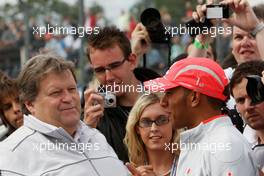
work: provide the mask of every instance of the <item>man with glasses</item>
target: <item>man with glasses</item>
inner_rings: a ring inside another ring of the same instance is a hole
[[[101,29],[97,35],[95,34],[88,37],[88,47],[87,51],[88,59],[94,70],[95,76],[100,84],[100,90],[107,89],[107,90],[115,93],[117,105],[115,108],[104,108],[104,100],[102,96],[98,94],[96,90],[90,88],[85,91],[85,95],[84,122],[91,127],[95,127],[101,131],[105,136],[108,142],[113,148],[117,154],[120,160],[128,161],[127,150],[123,142],[125,134],[125,128],[129,112],[143,90],[144,89],[140,80],[135,75],[133,71],[137,66],[137,59],[136,55],[132,53],[130,43],[125,34],[115,27],[106,27]]]

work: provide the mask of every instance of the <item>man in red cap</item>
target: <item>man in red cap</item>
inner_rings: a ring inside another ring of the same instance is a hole
[[[148,81],[144,83],[145,88],[155,91],[166,91],[161,104],[170,108],[176,128],[185,128],[186,130],[180,134],[180,148],[181,151],[178,163],[177,171],[176,175],[182,176],[185,175],[199,175],[216,176],[223,175],[227,176],[238,175],[258,175],[258,172],[253,154],[246,140],[233,125],[229,117],[221,113],[221,108],[224,106],[227,99],[228,92],[227,90],[228,80],[224,73],[223,69],[215,62],[209,59],[203,58],[188,58],[177,62],[169,69],[164,77]],[[170,144],[170,151],[175,146],[175,144]]]

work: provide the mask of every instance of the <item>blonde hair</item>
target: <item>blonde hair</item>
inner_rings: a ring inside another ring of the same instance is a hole
[[[158,103],[160,102],[161,96],[160,94],[155,94],[151,93],[153,94],[143,94],[137,101],[130,112],[126,126],[126,134],[124,139],[124,143],[127,145],[129,157],[130,162],[131,162],[137,165],[141,165],[145,164],[147,157],[148,159],[147,154],[144,143],[143,142],[141,138],[138,134],[136,130],[136,127],[145,108],[153,104]],[[174,142],[179,140],[178,133],[175,129],[172,140]],[[175,154],[179,155],[179,150]]]

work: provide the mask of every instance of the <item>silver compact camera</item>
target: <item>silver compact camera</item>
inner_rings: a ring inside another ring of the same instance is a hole
[[[116,106],[116,95],[111,92],[107,91],[109,92],[98,92],[99,95],[103,96],[104,100],[104,108],[115,108]]]
[[[206,18],[209,19],[214,19],[229,18],[229,6],[227,5],[216,4],[212,4],[210,5],[206,5],[207,9],[206,14]]]

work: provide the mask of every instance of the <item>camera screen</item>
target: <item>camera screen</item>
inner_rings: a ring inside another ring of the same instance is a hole
[[[223,7],[207,7],[206,18],[208,19],[212,19],[223,18]]]

